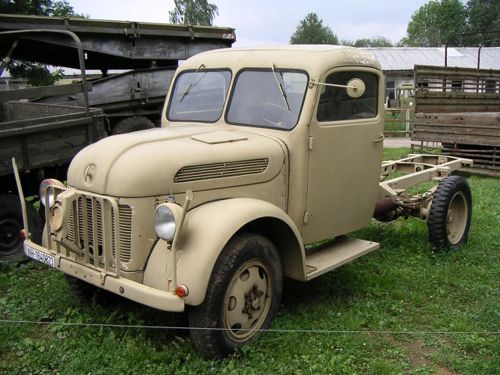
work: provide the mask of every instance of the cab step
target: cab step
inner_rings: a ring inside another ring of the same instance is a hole
[[[351,238],[344,236],[342,236],[316,248],[310,249],[306,255],[306,280],[310,280],[345,264],[361,256],[379,248],[379,243]]]

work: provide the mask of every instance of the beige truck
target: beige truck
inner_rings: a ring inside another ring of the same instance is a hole
[[[227,49],[202,53],[189,59],[177,70],[165,102],[161,128],[109,137],[85,148],[71,161],[66,184],[55,180],[45,180],[40,187],[47,219],[42,246],[32,243],[26,222],[25,254],[65,273],[72,287],[80,294],[97,287],[163,311],[188,312],[193,344],[206,357],[220,357],[233,352],[269,326],[279,309],[283,278],[308,281],[380,247],[375,242],[351,238],[346,235],[369,224],[373,217],[385,221],[411,215],[428,221],[430,242],[437,248],[458,247],[466,240],[471,219],[471,194],[466,180],[450,173],[471,161],[436,155],[411,155],[404,159],[382,163],[385,82],[378,62],[370,55],[355,49],[331,46],[290,46],[254,49]],[[437,181],[429,190],[411,192],[407,189],[427,181]]]

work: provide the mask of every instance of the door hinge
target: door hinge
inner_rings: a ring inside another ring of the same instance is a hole
[[[309,218],[309,212],[305,211],[303,219],[303,223],[306,224],[308,224]]]
[[[309,139],[308,144],[308,148],[311,152],[313,149],[313,147],[314,137],[310,136]]]

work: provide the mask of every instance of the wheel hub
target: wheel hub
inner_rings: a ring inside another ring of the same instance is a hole
[[[227,333],[230,338],[234,341],[241,342],[245,341],[254,336],[265,320],[271,305],[272,286],[271,285],[269,269],[259,260],[253,259],[245,263],[237,270],[232,279],[226,293],[224,305],[224,325],[228,328]]]
[[[467,226],[468,208],[466,202],[466,198],[462,192],[457,192],[452,198],[449,205],[447,214],[446,223],[446,228],[448,239],[451,244],[454,244],[460,241]]]
[[[247,314],[249,319],[253,319],[253,312],[261,310],[260,309],[260,298],[264,293],[263,291],[259,290],[257,285],[254,285],[252,289],[247,293],[245,295],[245,304],[242,313]]]
[[[453,222],[453,210],[450,209],[449,213],[448,214],[448,224],[454,223]]]

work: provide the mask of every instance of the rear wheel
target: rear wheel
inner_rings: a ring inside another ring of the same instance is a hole
[[[268,239],[259,235],[247,233],[237,235],[230,240],[219,257],[214,267],[207,290],[205,300],[201,305],[191,308],[189,315],[191,330],[191,337],[196,348],[205,358],[219,358],[234,352],[241,346],[255,338],[260,330],[269,327],[279,307],[282,289],[282,272],[280,260],[275,247]]]
[[[147,118],[142,116],[135,116],[120,120],[113,128],[111,132],[112,135],[122,134],[142,130],[150,129],[155,127],[153,122]]]
[[[20,231],[24,228],[20,202],[18,195],[9,195],[0,195],[0,261],[8,261],[13,262],[25,259],[23,248],[23,239],[20,235]],[[26,204],[28,223],[33,242],[40,244],[42,235],[42,223],[38,213],[31,203],[27,201]]]
[[[470,226],[472,209],[472,201],[470,189],[466,179],[459,176],[451,176],[441,181],[433,196],[428,219],[429,240],[435,249],[449,248],[456,249],[466,242]]]

